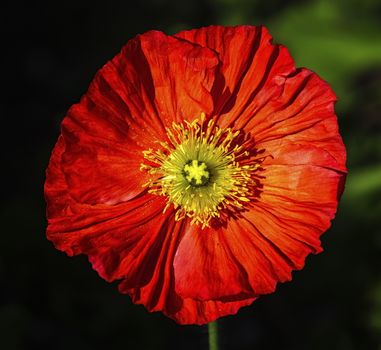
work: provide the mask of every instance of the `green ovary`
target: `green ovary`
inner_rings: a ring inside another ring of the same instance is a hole
[[[209,180],[210,176],[210,174],[207,166],[204,162],[200,162],[197,160],[191,160],[184,166],[183,171],[185,177],[188,182],[193,186],[203,186],[207,184]]]

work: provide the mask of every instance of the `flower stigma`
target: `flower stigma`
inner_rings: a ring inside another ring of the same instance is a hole
[[[185,165],[183,169],[184,175],[188,182],[193,186],[202,186],[206,185],[209,180],[210,174],[208,170],[207,165],[203,162],[198,161],[200,160],[195,159],[190,161],[186,164]]]
[[[172,204],[176,212],[175,219],[179,221],[187,217],[191,218],[191,224],[201,224],[202,228],[209,227],[212,218],[220,218],[224,209],[242,209],[246,202],[250,202],[250,197],[255,183],[251,174],[260,166],[257,162],[250,160],[250,151],[243,150],[243,146],[238,144],[237,137],[240,132],[229,128],[223,129],[215,125],[214,121],[205,122],[205,115],[203,112],[200,119],[196,119],[191,122],[173,123],[171,128],[166,128],[167,142],[159,141],[160,148],[156,150],[150,149],[143,152],[145,160],[141,165],[140,170],[148,172],[151,176],[150,180],[143,186],[148,188],[149,193],[167,197],[167,204],[164,213]]]

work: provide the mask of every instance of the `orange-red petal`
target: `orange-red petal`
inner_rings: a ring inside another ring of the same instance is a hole
[[[214,114],[222,127],[233,126],[239,130],[242,124],[253,117],[256,112],[281,93],[285,78],[287,76],[295,71],[295,65],[287,49],[280,45],[273,45],[271,36],[265,27],[243,26],[231,27],[211,26],[209,27],[181,32],[177,36],[202,46],[216,50],[221,62],[220,76],[213,90],[215,103]]]
[[[180,122],[184,120],[192,120],[199,117],[202,112],[209,114],[212,112],[214,106],[211,94],[219,61],[216,53],[208,48],[203,48],[164,34],[158,31],[152,31],[147,34],[140,36],[141,48],[149,66],[155,93],[154,102],[160,115],[160,119],[169,127],[173,121]]]

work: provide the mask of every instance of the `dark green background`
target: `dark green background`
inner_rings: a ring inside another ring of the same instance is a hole
[[[205,327],[179,326],[159,313],[150,314],[141,306],[133,305],[128,297],[118,293],[115,284],[107,284],[91,269],[85,257],[69,258],[57,251],[45,238],[45,207],[42,195],[45,170],[51,150],[59,133],[59,124],[66,111],[85,91],[95,72],[133,36],[151,29],[174,33],[178,30],[212,24],[265,24],[278,42],[289,48],[298,66],[305,66],[315,71],[332,85],[338,96],[337,110],[341,132],[347,147],[349,174],[345,193],[332,227],[323,238],[325,253],[307,258],[307,268],[294,274],[294,281],[280,286],[274,294],[262,298],[236,315],[220,320],[222,349],[343,350],[361,349],[368,350],[381,350],[381,37],[381,3],[375,0],[301,1],[268,0],[264,1],[244,0],[172,1],[168,0],[80,1],[3,1],[0,17],[2,35],[1,50],[1,125],[2,159],[1,181],[0,330],[0,349],[93,349],[207,349],[207,335]]]

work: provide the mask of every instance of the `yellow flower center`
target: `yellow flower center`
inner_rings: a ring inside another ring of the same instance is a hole
[[[193,186],[204,186],[208,182],[210,175],[207,166],[204,162],[199,162],[199,160],[195,159],[190,161],[185,165],[183,169],[185,177],[189,183]]]
[[[219,218],[223,209],[241,209],[245,203],[250,201],[250,197],[254,184],[251,173],[259,167],[258,163],[252,164],[248,161],[249,151],[242,151],[243,147],[233,142],[239,134],[239,130],[234,132],[230,129],[220,129],[211,119],[206,125],[204,113],[199,120],[191,122],[186,121],[182,124],[173,123],[172,127],[166,130],[168,138],[168,142],[157,142],[162,148],[155,150],[150,149],[143,152],[146,162],[141,164],[141,170],[149,172],[152,176],[149,182],[144,185],[149,188],[149,193],[167,197],[167,205],[164,210],[165,212],[172,204],[176,212],[175,219],[180,220],[186,217],[191,218],[191,224],[201,224],[202,228],[209,226],[211,218]]]

